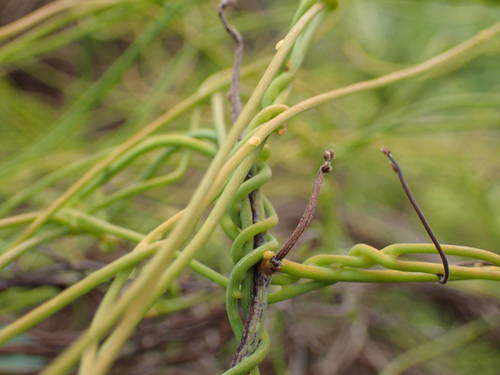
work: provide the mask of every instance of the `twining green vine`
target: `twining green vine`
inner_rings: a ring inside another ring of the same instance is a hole
[[[243,183],[230,210],[230,216],[234,225],[240,232],[235,236],[228,232],[233,241],[231,251],[232,259],[235,265],[229,279],[229,283],[226,293],[226,310],[232,329],[239,344],[231,363],[231,371],[238,373],[247,371],[248,362],[247,358],[255,352],[263,353],[269,346],[266,340],[262,338],[263,322],[268,296],[268,286],[272,277],[259,266],[262,254],[278,248],[278,241],[267,232],[277,224],[278,218],[271,204],[259,188],[271,178],[271,170],[261,161],[249,171],[249,179]],[[314,18],[297,39],[288,58],[283,64],[281,69],[262,96],[261,104],[263,108],[250,123],[246,131],[248,133],[288,108],[284,103],[290,91],[293,79],[304,58],[313,34],[324,15],[323,11]],[[314,5],[315,1],[302,1],[292,21],[296,22]],[[239,36],[235,59],[235,69],[239,69],[239,50],[242,46],[243,42]],[[231,34],[240,35],[223,17],[221,18]],[[238,85],[232,85],[232,96],[239,97]],[[234,104],[238,99],[232,99],[233,111],[239,115],[239,110]],[[240,309],[244,311],[245,323],[240,316]],[[257,367],[252,373],[258,373]],[[276,46],[279,50],[281,42]]]
[[[0,206],[0,212],[7,213],[49,186],[90,166],[84,174],[45,209],[0,220],[0,228],[11,230],[17,226],[29,224],[0,255],[0,270],[40,244],[69,234],[112,235],[136,243],[131,251],[85,277],[0,330],[0,345],[48,318],[78,298],[108,281],[113,280],[88,330],[46,368],[41,374],[56,375],[68,372],[80,361],[79,374],[103,375],[109,370],[129,336],[155,303],[172,285],[187,267],[226,290],[226,311],[235,336],[240,343],[235,359],[225,374],[258,373],[258,365],[264,360],[272,344],[263,326],[266,306],[338,282],[435,282],[443,271],[442,264],[411,259],[416,255],[435,253],[434,244],[394,244],[380,250],[365,244],[356,245],[346,255],[332,254],[316,255],[301,263],[282,258],[277,269],[266,268],[279,250],[279,242],[270,232],[279,219],[270,201],[259,188],[271,180],[271,170],[267,163],[270,153],[267,146],[274,134],[282,134],[286,121],[309,109],[342,96],[380,87],[422,74],[451,61],[500,32],[500,23],[488,28],[470,39],[422,63],[370,80],[356,83],[317,95],[293,105],[286,105],[294,78],[307,54],[314,33],[328,13],[336,7],[336,1],[305,0],[300,2],[289,32],[276,46],[276,52],[255,88],[230,128],[226,129],[222,91],[234,78],[234,70],[215,74],[204,82],[193,95],[180,102],[120,145],[77,162],[49,175],[9,199]],[[144,191],[173,183],[186,175],[191,165],[192,151],[212,159],[210,165],[186,207],[146,234],[136,232],[95,216],[98,211]],[[442,245],[443,254],[481,262],[472,266],[449,264],[450,281],[479,279],[500,281],[500,256],[490,251],[461,246]],[[193,259],[220,224],[232,242],[230,251],[233,264],[230,274],[226,276]],[[164,151],[129,185],[107,196],[94,197],[95,192],[139,157],[159,148]],[[151,135],[157,130],[192,110],[192,129],[184,134]],[[200,115],[197,107],[210,97],[215,130],[197,128]],[[156,176],[159,167],[169,161],[171,156],[180,151],[184,153],[176,169],[168,174]],[[169,5],[164,8],[163,16],[153,24],[145,44],[171,17]],[[242,77],[259,71],[264,63],[260,62],[240,69]],[[82,109],[99,98],[100,86],[85,97]],[[47,16],[38,12],[33,20],[28,19],[16,27],[22,29]],[[263,284],[259,286],[259,272],[268,272]],[[91,197],[95,199],[84,208],[77,205]],[[3,36],[18,32],[3,28]],[[63,8],[49,8],[49,12],[59,13]],[[133,48],[130,60],[139,52]],[[258,310],[252,310],[252,303],[258,303]],[[269,283],[274,285],[272,292],[268,289]]]

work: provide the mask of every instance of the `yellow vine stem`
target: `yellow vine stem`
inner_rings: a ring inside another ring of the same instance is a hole
[[[136,145],[146,137],[165,125],[172,121],[204,99],[228,84],[230,80],[231,71],[225,71],[214,75],[206,80],[195,93],[171,108],[161,116],[147,125],[138,132],[123,143],[88,170],[83,176],[72,185],[57,199],[49,205],[46,209],[42,211],[26,230],[21,233],[19,237],[15,240],[14,245],[21,243],[33,234],[56,212],[87,184],[91,180],[110,165],[115,160]],[[253,73],[262,67],[262,61],[242,69],[242,75]]]
[[[90,331],[98,325],[99,320],[103,317],[118,299],[124,285],[134,268],[132,268],[121,272],[116,275],[99,306],[93,319],[90,326]],[[172,229],[175,224],[182,215],[182,211],[179,211],[152,231],[140,241],[133,251],[135,253],[141,252],[153,245],[153,242]],[[98,346],[96,341],[94,344],[89,346],[82,356],[81,363],[78,373],[80,375],[92,374],[94,364],[98,356]]]
[[[122,346],[140,320],[159,291],[164,290],[183,270],[212,231],[204,229],[217,224],[222,216],[223,210],[217,219],[218,212],[215,208],[197,233],[181,253],[179,257],[166,269],[174,250],[181,245],[191,234],[198,219],[208,205],[212,197],[207,192],[222,184],[227,178],[222,171],[230,172],[239,165],[235,174],[242,172],[246,175],[252,164],[248,164],[249,157],[254,153],[254,149],[261,145],[264,138],[253,136],[245,140],[242,147],[225,162],[238,138],[254,114],[265,91],[269,86],[299,36],[306,27],[324,8],[323,4],[315,4],[306,12],[292,28],[283,41],[282,45],[274,57],[231,130],[190,201],[183,216],[171,234],[166,244],[147,265],[137,281],[130,289],[137,285],[136,300],[131,304],[134,295],[132,291],[127,295],[128,301],[124,298],[122,306],[130,305],[121,322],[103,345],[98,363],[94,369],[94,375],[104,374],[111,365]],[[161,289],[155,291],[147,287],[161,274],[161,282],[155,281]],[[226,209],[229,201],[222,207],[222,198],[217,201],[216,206]],[[230,182],[222,195],[227,195]],[[229,166],[234,163],[234,167]]]
[[[78,7],[107,6],[123,2],[123,0],[88,0],[84,1],[78,0],[56,0],[45,5],[39,8],[25,16],[4,26],[0,27],[0,40],[18,34],[43,21],[70,8]]]
[[[320,4],[316,4],[298,21],[285,38],[282,46],[276,54],[271,62],[237,121],[233,126],[224,143],[214,159],[187,207],[184,214],[170,235],[165,244],[148,263],[138,277],[106,317],[102,319],[94,330],[85,333],[43,372],[43,374],[62,374],[77,361],[83,350],[104,335],[123,314],[127,312],[120,330],[116,330],[109,351],[114,354],[128,336],[158,293],[157,288],[151,288],[153,284],[163,289],[184,267],[184,263],[194,255],[193,250],[203,244],[193,240],[170,267],[166,267],[171,261],[174,251],[178,249],[192,232],[197,221],[213,197],[206,196],[208,191],[212,190],[215,180],[222,170],[230,170],[233,157],[228,163],[224,164],[232,148],[258,106],[263,93],[267,88],[287,56],[295,41],[307,25],[324,7]],[[245,167],[249,168],[255,157],[255,152],[261,140],[254,136],[245,142],[247,158],[237,170],[240,174]],[[102,372],[115,357],[102,355],[108,363],[102,363]],[[221,198],[217,201],[216,206],[221,202]],[[232,167],[232,172],[239,163]],[[197,234],[202,233],[201,228]]]
[[[134,269],[134,268],[118,273],[104,296],[91,322],[90,329],[96,326],[101,318],[106,315],[108,311],[118,299],[123,288],[126,282],[129,278]],[[82,356],[78,373],[79,375],[92,374],[92,370],[98,354],[98,343],[94,343],[94,345],[89,346]],[[200,113],[199,108],[195,108],[191,116],[190,131],[199,127]],[[140,251],[144,248],[151,244],[151,237],[148,235],[140,241],[134,250],[134,252]],[[161,226],[165,233],[171,229],[175,223],[177,215],[174,215]],[[187,163],[182,163],[187,167],[190,156],[190,151],[187,151],[186,157],[188,155]]]
[[[109,366],[119,348],[146,311],[152,301],[158,295],[158,288],[152,288],[151,284],[163,288],[183,270],[186,261],[193,257],[197,246],[202,246],[198,239],[193,239],[171,266],[167,268],[172,258],[174,251],[181,247],[191,234],[200,216],[213,198],[206,194],[213,189],[215,179],[224,170],[234,171],[239,163],[235,165],[230,169],[235,160],[244,161],[237,170],[237,174],[246,174],[252,163],[261,140],[257,137],[253,137],[245,141],[245,147],[239,149],[248,157],[231,158],[229,162],[225,162],[239,136],[255,112],[264,93],[302,31],[309,23],[323,8],[323,4],[316,4],[304,14],[286,36],[282,45],[269,65],[240,116],[228,135],[186,208],[184,214],[166,241],[153,258],[148,263],[138,277],[119,301],[99,323],[95,330],[86,332],[42,373],[46,375],[60,374],[72,367],[86,347],[91,345],[104,335],[123,314],[127,311],[123,325],[115,331],[111,345],[107,346],[113,355],[101,356],[106,361],[102,363],[101,374]],[[225,203],[226,207],[222,206],[217,210],[224,212],[229,202],[222,202],[220,197],[214,208],[218,207],[219,202]],[[230,181],[225,189],[232,186]],[[233,193],[225,196],[232,198]],[[204,234],[201,229],[197,234]],[[207,92],[201,87],[202,93]]]
[[[120,305],[115,307],[110,315],[99,324],[99,333],[91,335],[87,333],[67,352],[50,367],[46,370],[45,374],[55,374],[62,373],[72,365],[85,347],[99,338],[121,317],[127,306],[134,312],[134,319],[130,318],[120,333],[120,338],[115,343],[126,338],[137,317],[143,313],[155,291],[148,290],[147,285],[156,278],[170,261],[170,254],[184,242],[191,233],[197,221],[212,198],[206,194],[222,166],[228,166],[224,162],[238,136],[247,124],[258,104],[259,95],[255,95],[255,99],[251,98],[224,143],[186,209],[186,213],[178,223],[165,245],[151,261],[133,285]],[[292,107],[257,129],[253,139],[264,139],[286,120],[304,111],[341,96],[385,85],[421,74],[452,59],[497,34],[500,30],[500,23],[486,29],[467,41],[421,64],[371,80],[362,82],[322,94],[306,100]],[[21,236],[21,240],[25,239],[33,233],[87,181],[107,166],[117,155],[107,157],[93,168],[45,211]],[[123,144],[119,149],[125,151],[139,141],[144,134],[148,134],[174,118],[197,102],[192,97],[207,96],[206,91],[202,90],[174,107],[160,119],[154,122]],[[294,43],[290,32],[255,91],[259,93],[265,90],[281,63],[277,58],[280,54],[283,58],[288,51],[284,46],[290,46]],[[165,282],[169,280],[181,271],[185,260],[195,254],[187,253],[180,263],[173,263],[167,270]],[[309,11],[307,16],[311,18],[322,9],[319,4]],[[240,147],[241,156],[250,154],[251,150]],[[300,29],[295,28],[295,39],[300,33]],[[248,138],[239,145],[248,145]],[[304,18],[302,26],[306,25],[309,20]],[[112,351],[116,351],[117,344]],[[243,156],[240,160],[246,160]]]
[[[147,311],[154,300],[161,296],[173,280],[178,276],[193,257],[195,252],[206,242],[208,234],[212,233],[233,197],[237,189],[242,182],[260,150],[257,148],[243,163],[241,167],[237,169],[228,184],[224,194],[217,202],[213,210],[216,216],[207,218],[192,240],[166,270],[160,273],[158,277],[146,291],[139,283],[132,284],[131,288],[135,286],[139,292],[136,298],[128,308],[121,321],[103,345],[99,353],[99,358],[93,369],[93,375],[104,375],[110,367],[125,341],[133,331],[136,325]],[[153,258],[145,267],[140,276],[150,276],[155,270],[159,263],[155,263]],[[167,261],[172,261],[173,254],[162,254]],[[127,306],[127,301],[123,299],[118,302],[122,306]],[[168,238],[166,245],[171,244],[171,238]],[[156,254],[161,254],[162,247]],[[180,220],[190,217],[186,215]],[[164,267],[159,270],[163,271]]]
[[[253,135],[261,137],[265,137],[281,126],[289,119],[301,113],[337,98],[355,93],[385,86],[406,79],[420,75],[449,62],[482,43],[492,38],[500,32],[500,22],[499,22],[479,32],[471,38],[421,63],[377,78],[364,81],[339,88],[317,95],[298,103],[266,123],[260,126]]]
[[[357,244],[350,250],[348,255],[327,254],[314,256],[308,259],[303,264],[284,259],[281,271],[295,278],[304,278],[327,282],[401,282],[436,281],[438,272],[442,272],[442,264],[410,260],[398,259],[402,255],[429,254],[436,251],[432,244],[394,244],[380,250],[365,244]],[[479,279],[500,281],[500,255],[484,250],[464,246],[450,245],[441,245],[446,255],[469,258],[476,261],[489,263],[493,266],[470,267],[457,265],[449,265],[452,272],[451,280]],[[381,266],[386,269],[369,269],[373,266]]]
[[[454,59],[481,43],[493,37],[500,32],[500,22],[490,27],[479,32],[471,38],[430,59],[406,69],[395,72],[373,79],[364,81],[333,90],[314,96],[286,109],[251,132],[238,144],[240,148],[235,151],[234,155],[245,152],[242,148],[250,138],[266,139],[271,133],[284,125],[286,121],[303,112],[340,97],[363,91],[381,87],[425,73]],[[279,53],[282,48],[280,46]],[[238,121],[235,126],[240,122]]]

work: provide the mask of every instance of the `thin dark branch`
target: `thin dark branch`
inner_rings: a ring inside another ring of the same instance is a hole
[[[242,336],[231,362],[230,367],[234,367],[246,357],[254,352],[258,345],[261,337],[261,333],[260,326],[264,312],[267,306],[267,288],[271,280],[271,276],[263,272],[259,264],[253,267],[253,272],[252,295],[247,314],[245,318]],[[261,207],[257,202],[259,191],[255,190],[248,195],[252,214],[252,221],[254,224],[261,220],[262,213],[260,209]],[[265,232],[255,234],[253,241],[253,249],[256,249],[265,243]],[[255,165],[247,177],[247,179],[251,178],[257,171]]]
[[[253,268],[253,281],[252,298],[247,315],[246,315],[242,337],[231,363],[232,368],[256,349],[260,340],[260,330],[258,326],[261,322],[263,313],[267,305],[267,287],[270,281],[270,277],[262,273],[259,266]],[[235,3],[230,0],[222,0],[219,4],[218,13],[221,20],[226,30],[231,36],[236,44],[234,52],[234,58],[231,84],[229,94],[229,99],[231,104],[232,122],[234,123],[240,115],[242,107],[240,93],[240,68],[242,60],[244,48],[244,44],[242,36],[236,28],[228,22],[225,16],[225,11],[228,5]],[[257,223],[262,215],[257,199],[258,190],[255,190],[249,194],[248,198],[250,202],[253,224]],[[254,237],[253,249],[257,248],[263,244],[265,240],[264,237],[265,233],[258,233]],[[251,178],[256,172],[256,168],[254,165],[245,180]]]
[[[242,337],[229,367],[234,367],[246,357],[252,354],[256,349],[261,339],[263,320],[264,313],[267,307],[268,287],[270,283],[272,275],[266,272],[258,265],[254,269],[254,276],[252,297],[245,320],[243,330]]]
[[[234,52],[234,58],[231,84],[229,94],[229,98],[232,108],[232,121],[235,122],[239,116],[242,107],[240,95],[240,69],[242,61],[244,48],[244,42],[241,34],[233,25],[228,22],[225,15],[225,11],[228,6],[234,4],[234,1],[230,0],[221,0],[218,9],[218,14],[226,30],[230,35],[236,44]]]
[[[445,284],[449,278],[449,266],[447,258],[439,242],[433,232],[422,210],[421,210],[404,178],[402,170],[400,166],[393,156],[390,150],[386,148],[382,148],[381,151],[386,155],[389,160],[391,166],[394,171],[398,176],[402,186],[411,204],[415,210],[425,229],[435,246],[441,258],[444,270],[444,275],[438,274],[440,284]]]
[[[231,367],[233,367],[246,357],[254,352],[260,342],[264,313],[267,307],[268,286],[269,286],[274,268],[277,270],[281,259],[287,254],[312,220],[324,174],[329,173],[332,169],[331,162],[334,157],[333,151],[325,151],[324,156],[324,162],[321,166],[316,177],[313,187],[313,191],[305,211],[292,235],[293,241],[287,241],[287,248],[286,252],[282,253],[282,257],[278,258],[281,252],[271,259],[272,269],[267,266],[267,262],[263,261],[254,268],[254,275],[252,297],[245,320],[243,330],[242,337],[231,363]],[[261,214],[258,209],[259,205],[256,202],[256,190],[249,195],[252,210],[253,222],[257,223]],[[259,233],[254,238],[254,249],[259,247],[264,244],[264,233]]]
[[[289,252],[294,246],[305,230],[309,225],[313,217],[316,208],[322,182],[324,178],[324,174],[331,172],[332,168],[331,162],[334,158],[334,153],[331,151],[325,151],[324,156],[324,162],[321,166],[315,179],[312,192],[308,203],[300,220],[289,238],[277,254],[273,257],[272,262],[274,266],[278,266],[280,262]]]

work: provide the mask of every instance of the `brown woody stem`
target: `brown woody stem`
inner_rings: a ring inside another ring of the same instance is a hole
[[[312,220],[316,208],[321,186],[324,178],[324,174],[331,172],[332,168],[331,162],[334,158],[334,153],[331,151],[325,151],[323,156],[324,158],[324,162],[321,166],[315,179],[311,195],[307,205],[297,225],[289,238],[277,254],[273,257],[271,261],[274,266],[278,268],[280,263],[294,246]]]

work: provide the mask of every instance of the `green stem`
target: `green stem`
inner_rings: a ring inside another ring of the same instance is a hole
[[[296,277],[328,282],[336,282],[340,281],[351,282],[417,282],[438,281],[436,274],[441,271],[442,265],[435,263],[414,262],[396,263],[387,263],[387,265],[396,266],[398,270],[386,270],[364,269],[353,268],[346,266],[338,266],[334,268],[328,268],[297,263],[284,259],[281,271]],[[497,267],[481,267],[477,268],[471,267],[451,266],[450,270],[454,271],[451,280],[479,279],[500,281],[500,269]],[[413,263],[408,265],[405,263]]]
[[[0,330],[0,344],[4,343],[16,336],[48,318],[81,296],[84,295],[106,281],[119,272],[134,266],[141,261],[150,256],[155,252],[161,243],[156,243],[141,251],[128,254],[114,261],[100,269],[92,273],[80,281],[60,293],[48,301],[39,306],[7,326]]]
[[[123,344],[155,299],[162,295],[172,282],[183,270],[194,256],[197,250],[204,244],[215,228],[225,212],[237,189],[247,174],[256,157],[257,149],[242,164],[235,172],[228,183],[223,193],[217,201],[212,211],[196,234],[180,254],[164,272],[161,268],[160,277],[155,277],[156,282],[149,285],[156,285],[152,290],[151,296],[147,296],[140,283],[136,288],[142,291],[132,305],[128,307],[126,315],[103,345],[101,350],[100,360],[94,368],[94,375],[104,374],[111,365]],[[144,268],[140,276],[146,275],[150,277],[158,264],[150,261]],[[128,301],[124,298],[118,302],[118,307],[109,314],[116,313],[115,311],[127,307]],[[90,342],[93,334],[98,337],[102,333],[96,330],[96,333],[90,332]],[[132,284],[131,289],[138,284]],[[105,331],[106,326],[100,328]],[[183,218],[188,217],[186,212]],[[170,237],[167,242],[171,241]]]
[[[85,8],[90,7],[85,11],[94,10],[94,7],[107,7],[118,3],[118,0],[112,1],[92,0],[81,3],[77,0],[58,0],[41,7],[23,17],[4,26],[0,27],[0,40],[10,37],[32,27],[32,26],[41,22],[46,19],[66,10],[70,10],[73,8]],[[81,15],[80,11],[77,15]]]
[[[291,107],[261,126],[254,132],[247,137],[254,136],[264,138],[283,125],[286,121],[303,112],[340,97],[363,91],[379,88],[406,79],[420,75],[444,64],[460,56],[471,49],[484,42],[490,39],[500,32],[500,23],[497,23],[492,26],[479,32],[471,38],[419,64],[373,79],[364,81],[333,90],[314,96],[299,103]],[[246,141],[243,138],[242,142]]]
[[[170,260],[172,251],[180,246],[190,234],[203,211],[214,195],[206,192],[217,192],[225,179],[221,173],[216,177],[220,171],[224,161],[250,117],[257,107],[261,97],[284,60],[293,44],[304,28],[323,7],[320,3],[310,9],[297,23],[287,36],[265,73],[237,121],[233,126],[224,143],[206,173],[199,187],[195,192],[183,215],[165,244],[145,268],[146,272],[142,272],[140,276],[106,318],[101,321],[100,327],[93,332],[87,331],[84,335],[45,370],[44,374],[59,374],[71,367],[85,348],[104,334],[123,313],[128,306],[127,314],[124,319],[124,324],[115,330],[116,334],[108,351],[110,355],[102,356],[103,361],[98,371],[104,371],[112,362],[123,342],[128,336],[155,297],[154,290],[150,287],[161,274]],[[181,255],[167,270],[163,278],[170,282],[170,278],[183,270],[183,264],[193,256],[197,248],[188,246]],[[262,139],[252,139],[245,144],[250,147],[242,151],[239,156],[234,155],[223,168],[229,169],[236,165],[258,145],[262,142]],[[198,243],[193,239],[190,244],[195,244],[199,247],[203,242]]]
[[[48,301],[39,306],[7,326],[0,330],[0,345],[20,334],[51,316],[81,296],[87,293],[106,281],[118,273],[133,267],[145,259],[153,255],[162,242],[156,242],[143,248],[140,251],[127,254],[115,260],[98,270],[92,273],[63,291]],[[79,219],[95,225],[95,230],[100,230],[106,233],[112,233],[126,239],[139,242],[146,237],[142,234],[111,224],[95,218],[89,219],[88,215],[73,212]],[[225,288],[229,282],[227,278],[196,260],[192,260],[189,265],[192,270]]]
[[[218,92],[213,95],[212,94],[211,103],[213,118],[214,125],[217,132],[218,142],[219,146],[223,144],[225,140],[227,133],[225,121],[224,116],[224,102],[223,93]]]
[[[33,159],[35,157],[39,156],[41,152],[48,150],[62,140],[75,127],[81,124],[84,119],[86,112],[98,103],[109,91],[114,86],[120,81],[124,74],[140,55],[143,50],[160,34],[171,21],[177,13],[183,9],[185,5],[181,2],[168,2],[163,8],[161,15],[151,23],[137,39],[130,46],[113,64],[100,79],[96,82],[88,89],[71,105],[69,109],[55,125],[34,143],[22,150],[22,152],[9,160],[7,165],[0,169],[0,176],[4,177],[21,164]],[[68,33],[63,34],[65,37]]]
[[[60,168],[32,183],[26,188],[13,195],[8,199],[3,202],[0,206],[0,215],[4,215],[37,193],[56,182],[72,174],[94,162],[103,156],[108,151],[104,151],[75,162],[67,166]]]
[[[223,375],[245,375],[254,368],[265,359],[270,348],[270,338],[265,330],[262,335],[261,341],[255,352],[250,355],[246,357],[239,363],[234,367],[224,372]]]
[[[81,190],[94,178],[103,171],[115,160],[140,142],[146,137],[164,125],[169,123],[193,107],[214,92],[219,90],[230,82],[230,72],[219,72],[210,77],[202,84],[197,92],[171,108],[161,116],[143,128],[137,133],[119,146],[90,169],[47,208],[38,215],[36,219],[31,224],[18,238],[15,243],[19,243],[28,238],[39,228],[58,210],[63,206],[76,194]],[[244,68],[240,71],[242,75],[247,75],[256,71],[262,66],[262,60],[252,65]]]
[[[268,303],[271,304],[290,299],[299,295],[331,285],[336,282],[311,281],[309,281],[304,283],[295,285],[290,285],[282,287],[281,290],[270,294],[268,298]]]
[[[181,147],[195,151],[207,156],[212,156],[215,154],[216,150],[211,144],[185,135],[168,134],[166,135],[160,135],[151,137],[138,145],[124,155],[118,160],[110,165],[104,172],[91,181],[89,183],[81,192],[73,197],[74,200],[83,198],[91,193],[99,186],[123,169],[135,159],[141,155],[157,148],[168,146],[174,146]]]
[[[55,238],[59,237],[68,232],[66,228],[61,228],[48,231],[32,238],[21,243],[12,248],[7,252],[2,253],[0,256],[0,270],[1,270],[16,259],[28,251],[32,248],[44,242],[49,241]]]

